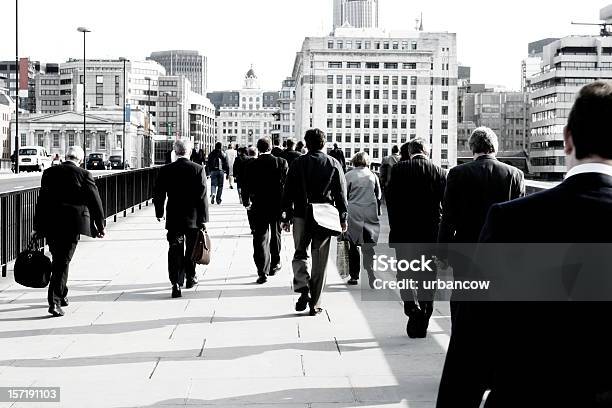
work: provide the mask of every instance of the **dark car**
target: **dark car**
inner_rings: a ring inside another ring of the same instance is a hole
[[[108,162],[111,170],[122,170],[126,169],[126,167],[122,160],[121,156],[116,155],[114,156],[110,156]]]
[[[108,169],[108,163],[105,154],[101,153],[91,153],[88,157],[86,164],[86,168],[89,170],[104,170]]]

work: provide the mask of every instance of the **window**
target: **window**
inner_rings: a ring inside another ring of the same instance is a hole
[[[353,76],[350,75],[346,76],[346,83],[347,85],[351,85],[352,83],[352,77]]]
[[[447,101],[448,101],[449,96],[449,92],[447,91],[442,91],[442,100]]]
[[[68,136],[68,142],[69,146],[74,146],[75,144],[75,137],[74,133],[70,133]]]
[[[328,68],[342,68],[342,62],[328,62]]]
[[[336,84],[342,84],[343,82],[343,76],[341,75],[337,75],[336,78]]]
[[[385,69],[398,69],[398,63],[385,63],[384,65]]]
[[[413,86],[416,86],[417,84],[417,77],[415,76],[411,76],[410,80],[410,84]]]
[[[333,104],[328,104],[327,107],[327,113],[333,113]]]
[[[364,85],[370,85],[371,81],[371,77],[369,76],[364,76]]]
[[[366,62],[366,68],[369,69],[379,69],[380,66],[379,63],[375,62]]]
[[[415,115],[417,112],[417,106],[415,105],[411,105],[410,108],[410,114]]]
[[[443,130],[447,130],[448,128],[448,121],[445,120],[441,122],[441,127]]]
[[[329,99],[333,99],[333,89],[328,89],[327,92],[327,98]]]
[[[442,106],[442,115],[448,115],[448,106]]]
[[[415,63],[403,63],[403,67],[404,69],[415,70],[417,69],[417,64]]]
[[[333,49],[334,43],[333,41],[328,41],[328,49]]]
[[[59,148],[60,146],[60,138],[59,134],[55,133],[53,135],[52,142],[52,146],[55,148]]]
[[[361,63],[359,62],[348,62],[347,64],[347,68],[352,69],[357,69],[361,68]]]

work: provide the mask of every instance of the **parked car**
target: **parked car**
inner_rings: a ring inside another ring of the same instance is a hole
[[[102,153],[91,153],[88,157],[86,164],[86,169],[91,170],[105,170],[109,169],[109,164],[106,157],[106,154]]]
[[[19,171],[43,171],[47,168],[51,167],[52,160],[50,156],[44,148],[39,146],[24,146],[19,149]]]
[[[124,164],[122,160],[122,156],[116,155],[109,157],[109,162],[111,171],[112,170],[123,170],[127,168],[128,167]]]

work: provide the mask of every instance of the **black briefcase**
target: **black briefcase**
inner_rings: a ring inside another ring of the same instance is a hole
[[[51,260],[42,252],[36,249],[36,241],[32,239],[27,249],[18,255],[14,265],[14,278],[16,282],[23,286],[31,288],[44,288],[48,286],[51,275]]]

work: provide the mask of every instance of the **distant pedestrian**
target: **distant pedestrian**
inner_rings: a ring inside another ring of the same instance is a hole
[[[318,129],[307,130],[305,137],[308,153],[295,159],[290,168],[283,200],[283,230],[290,231],[290,224],[292,220],[295,251],[293,261],[294,291],[301,294],[296,304],[296,311],[303,311],[310,305],[310,315],[316,315],[322,311],[321,295],[326,279],[326,272],[332,233],[312,222],[312,204],[332,204],[337,210],[341,228],[346,231],[347,208],[346,189],[346,180],[341,165],[335,160],[322,151],[326,142],[325,133]],[[313,262],[308,262],[311,254]]]
[[[279,138],[274,138],[273,141],[274,146],[272,149],[271,154],[276,157],[282,157],[283,151],[280,147],[280,142]]]
[[[258,275],[257,283],[262,284],[266,282],[268,276],[273,276],[282,269],[281,260],[281,202],[287,176],[288,166],[285,159],[276,157],[271,154],[271,140],[267,137],[263,137],[257,141],[257,148],[259,152],[259,157],[246,163],[244,167],[244,174],[241,182],[242,202],[249,212],[249,217],[253,238],[253,256]]]
[[[191,161],[200,165],[203,166],[205,161],[206,156],[204,150],[200,147],[199,143],[193,150],[190,157]]]
[[[209,154],[207,161],[207,167],[211,180],[211,204],[217,203],[219,206],[222,202],[222,197],[225,175],[229,173],[229,168],[226,154],[222,150],[222,143],[218,141],[215,145],[215,149]]]
[[[329,157],[330,156],[336,159],[341,165],[344,172],[346,173],[346,161],[344,152],[340,149],[337,143],[334,143],[333,148],[329,153]]]
[[[237,156],[237,152],[234,148],[234,146],[230,143],[225,153],[226,153],[228,166],[228,178],[230,190],[234,188],[234,178],[233,169],[235,161]]]
[[[347,233],[349,241],[349,266],[350,276],[349,285],[357,285],[359,280],[362,262],[371,286],[373,285],[374,277],[372,265],[372,259],[374,255],[373,244],[377,244],[380,231],[380,210],[381,190],[378,177],[369,169],[370,161],[368,154],[364,152],[358,152],[352,160],[353,169],[346,173],[348,205],[348,229]]]
[[[437,243],[437,239],[442,207],[442,201],[446,184],[446,171],[429,159],[430,147],[427,140],[418,137],[408,142],[405,148],[410,155],[410,160],[401,161],[392,168],[390,182],[388,187],[387,202],[390,230],[389,242],[396,248],[397,259],[411,260],[418,255],[412,252],[409,243]],[[433,311],[433,292],[420,290],[415,293],[411,290],[401,290],[400,294],[404,304],[404,311],[408,319],[406,331],[410,338],[425,338],[429,321]],[[411,279],[421,282],[431,277],[431,272],[427,272],[429,275],[398,272],[398,281]]]
[[[174,150],[177,158],[175,162],[161,168],[154,189],[153,199],[157,220],[161,221],[165,213],[166,221],[167,239],[169,243],[168,258],[168,266],[169,278],[172,285],[172,298],[182,297],[181,288],[186,281],[186,288],[190,289],[198,283],[195,267],[195,262],[190,258],[197,238],[198,229],[203,228],[208,220],[208,210],[206,176],[203,167],[189,160],[187,156],[189,152],[189,142],[177,139],[174,143]]]
[[[387,187],[389,182],[391,170],[396,164],[400,162],[401,158],[399,154],[400,149],[396,144],[392,148],[392,154],[389,156],[383,158],[381,163],[380,170],[380,181],[383,192],[386,192]]]
[[[295,149],[298,153],[303,154],[305,154],[306,153],[303,141],[301,141],[301,140],[297,142]]]
[[[302,155],[303,154],[295,150],[295,141],[292,139],[287,139],[286,142],[286,148],[283,152],[282,156],[281,157],[285,159],[288,163],[289,167],[291,164],[294,160]]]
[[[68,148],[66,155],[66,161],[59,165],[46,169],[42,175],[40,191],[35,212],[33,237],[46,237],[52,257],[52,273],[48,293],[49,313],[56,317],[65,315],[62,307],[68,306],[68,290],[67,285],[69,266],[81,235],[102,239],[105,235],[105,216],[98,190],[90,172],[80,167],[84,159],[84,153],[82,148],[78,146],[73,146]]]

